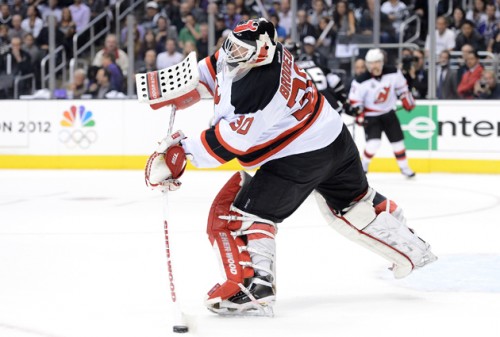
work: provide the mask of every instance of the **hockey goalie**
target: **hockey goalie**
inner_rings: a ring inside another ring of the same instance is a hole
[[[234,174],[215,197],[207,220],[207,235],[220,260],[226,279],[208,292],[206,304],[209,310],[221,315],[272,315],[276,295],[275,246],[278,225],[291,215],[312,192],[316,195],[321,210],[331,227],[351,240],[388,260],[395,277],[401,278],[437,259],[428,244],[407,227],[401,208],[369,186],[361,164],[359,152],[339,114],[318,91],[304,71],[297,66],[292,55],[277,41],[274,25],[261,17],[239,23],[229,35],[222,48],[213,55],[197,63],[188,58],[180,64],[158,72],[138,75],[138,90],[142,100],[153,104],[155,108],[174,104],[180,109],[195,104],[202,96],[211,95],[214,101],[214,117],[210,127],[200,134],[186,138],[181,130],[163,139],[155,153],[149,158],[146,169],[146,183],[152,187],[174,190],[180,187],[179,181],[188,157],[194,166],[202,168],[215,167],[236,158],[245,169],[258,168],[253,176],[241,171]]]

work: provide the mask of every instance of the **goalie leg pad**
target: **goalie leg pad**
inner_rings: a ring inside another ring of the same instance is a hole
[[[385,204],[379,203],[378,208],[373,206],[373,201],[381,196],[370,188],[365,196],[342,213],[335,212],[330,209],[323,197],[316,192],[316,198],[321,210],[329,225],[337,231],[349,239],[372,251],[393,263],[392,269],[395,277],[400,278],[408,276],[415,267],[421,267],[437,259],[430,251],[430,246],[414,234],[405,224],[390,213],[391,207],[397,211],[396,204],[384,198]],[[401,210],[397,215],[402,217]]]
[[[210,242],[214,246],[216,253],[220,256],[226,280],[222,285],[218,284],[209,291],[206,305],[213,311],[219,310],[224,302],[241,291],[250,292],[247,288],[249,281],[255,274],[255,269],[275,277],[270,266],[274,266],[274,251],[265,251],[250,243],[254,241],[273,240],[272,244],[266,244],[273,250],[274,244],[275,224],[268,220],[262,219],[254,215],[243,212],[233,206],[233,202],[241,190],[248,184],[251,179],[249,175],[242,171],[233,175],[217,195],[211,207],[208,221],[207,232]],[[253,262],[252,256],[256,256],[257,263]],[[265,259],[273,261],[266,265]]]

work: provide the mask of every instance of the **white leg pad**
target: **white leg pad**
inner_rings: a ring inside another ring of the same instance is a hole
[[[329,208],[324,199],[319,193],[315,192],[317,201],[323,215],[331,227],[349,239],[370,250],[394,264],[392,270],[396,278],[402,278],[410,274],[415,267],[421,267],[437,259],[430,251],[430,246],[419,238],[404,225],[388,212],[382,212],[377,216],[372,205],[368,201],[362,200],[356,204],[342,217],[335,216]]]

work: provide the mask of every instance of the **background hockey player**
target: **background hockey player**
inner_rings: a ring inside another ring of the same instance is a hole
[[[370,49],[365,56],[367,71],[353,79],[349,94],[349,102],[351,106],[351,114],[356,117],[356,122],[364,127],[366,144],[362,157],[363,170],[367,173],[370,162],[381,145],[381,138],[383,131],[390,142],[402,174],[410,178],[415,176],[408,163],[404,141],[404,137],[399,120],[396,115],[396,104],[399,97],[405,110],[410,111],[416,106],[403,74],[396,68],[384,64],[384,53],[379,49]]]
[[[245,168],[259,168],[252,177],[243,171],[235,173],[215,197],[210,211],[207,228],[208,238],[220,257],[226,278],[222,284],[217,284],[209,291],[206,304],[210,311],[223,315],[271,315],[275,297],[275,238],[278,224],[291,215],[314,190],[320,207],[330,226],[350,239],[383,256],[393,264],[393,272],[396,277],[404,277],[413,270],[435,260],[427,244],[406,227],[401,208],[368,186],[356,146],[338,114],[323,97],[301,69],[297,67],[291,54],[277,41],[274,26],[263,18],[239,23],[229,35],[222,48],[213,55],[199,62],[200,89],[208,88],[214,96],[214,117],[211,127],[197,136],[186,137],[179,131],[163,139],[158,149],[148,160],[145,179],[150,186],[174,190],[180,187],[178,180],[185,167],[185,153],[196,167],[216,167],[236,157]]]

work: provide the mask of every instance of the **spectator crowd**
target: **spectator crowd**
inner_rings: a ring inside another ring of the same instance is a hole
[[[362,59],[366,51],[357,48],[355,43],[371,43],[373,35],[374,0],[337,1],[333,0],[299,0],[297,15],[293,16],[289,0],[262,0],[263,7],[255,0],[216,1],[200,0],[153,0],[135,9],[136,22],[131,33],[123,21],[118,35],[109,34],[99,42],[99,50],[86,66],[75,70],[71,82],[59,85],[67,92],[62,96],[70,98],[92,97],[103,98],[126,92],[126,74],[151,71],[164,68],[177,63],[192,51],[196,51],[200,60],[210,53],[208,15],[215,14],[215,48],[220,47],[228,33],[242,20],[265,15],[275,24],[279,41],[290,46],[292,23],[297,25],[299,56],[300,60],[311,60],[324,69],[336,69],[343,74],[347,83],[364,67]],[[498,72],[490,65],[495,63],[500,52],[500,1],[474,0],[472,8],[462,8],[462,1],[438,1],[435,33],[437,68],[436,79],[437,99],[500,99],[500,88],[497,84]],[[68,61],[73,55],[73,35],[83,33],[88,24],[101,13],[107,13],[114,24],[114,6],[129,6],[128,0],[120,3],[114,0],[0,0],[0,98],[12,98],[14,76],[34,74],[37,88],[41,87],[41,61],[49,52],[49,16],[55,16],[57,46],[63,46]],[[398,64],[416,98],[428,98],[428,61],[430,50],[427,16],[427,0],[387,0],[380,3],[380,43],[397,43],[416,33],[418,49],[404,49],[399,56],[397,48],[386,50],[387,62]],[[416,15],[421,22],[421,30],[417,32],[410,29],[402,30],[404,20]],[[128,64],[127,43],[129,34],[133,34],[135,64]]]

